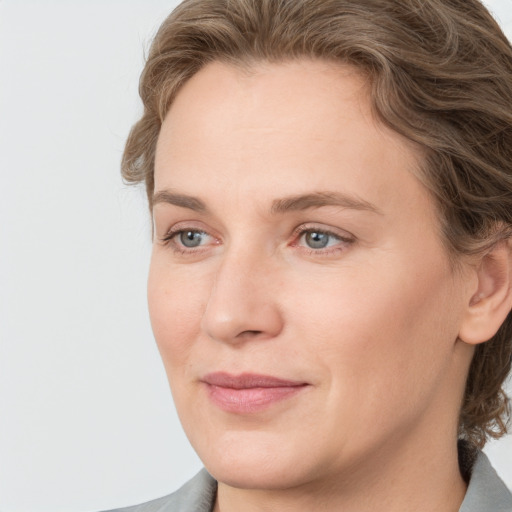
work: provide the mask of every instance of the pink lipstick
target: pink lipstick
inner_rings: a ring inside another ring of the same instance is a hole
[[[221,372],[207,374],[202,380],[206,384],[209,396],[212,402],[225,411],[239,414],[259,412],[269,407],[273,404],[292,397],[306,388],[308,383],[285,380],[270,376],[246,373],[238,375],[233,375]]]

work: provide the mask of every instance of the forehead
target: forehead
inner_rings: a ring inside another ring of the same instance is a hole
[[[220,62],[210,63],[192,77],[178,93],[164,121],[158,143],[157,166],[166,153],[182,151],[184,142],[190,143],[196,151],[199,145],[206,151],[212,151],[211,145],[221,148],[243,138],[246,145],[252,139],[251,146],[261,143],[268,145],[271,140],[265,137],[265,133],[281,134],[290,144],[295,140],[307,138],[313,143],[322,139],[338,140],[342,133],[342,124],[351,123],[353,129],[357,126],[363,129],[373,120],[367,99],[367,84],[354,68],[332,64],[321,61],[302,60],[276,64],[262,63],[247,69],[236,68]],[[275,139],[276,144],[283,141]]]
[[[179,92],[162,126],[157,148],[155,171],[155,191],[170,188],[186,189],[191,195],[203,196],[212,190],[207,180],[214,180],[225,195],[230,191],[254,200],[266,197],[273,190],[287,195],[334,188],[379,203],[379,209],[395,202],[418,204],[418,197],[427,193],[412,174],[419,166],[420,153],[411,143],[376,120],[372,113],[368,82],[355,68],[321,61],[303,60],[277,64],[262,64],[246,71],[218,62],[209,64],[190,79]],[[405,185],[413,185],[407,194],[402,193]]]

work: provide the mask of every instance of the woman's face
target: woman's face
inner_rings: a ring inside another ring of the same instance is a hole
[[[276,488],[319,483],[346,471],[353,475],[367,466],[380,470],[395,454],[413,453],[412,446],[427,450],[455,440],[458,409],[469,359],[456,341],[468,293],[462,274],[453,274],[439,236],[434,203],[413,173],[420,158],[414,147],[373,119],[365,82],[352,68],[311,61],[262,65],[247,73],[220,63],[209,64],[182,87],[163,124],[157,148],[155,173],[154,244],[149,281],[149,305],[153,329],[185,432],[209,471],[220,481],[237,487]]]

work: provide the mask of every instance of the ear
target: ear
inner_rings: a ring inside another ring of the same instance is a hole
[[[477,284],[476,291],[472,290],[459,333],[459,339],[468,344],[475,345],[487,341],[494,336],[512,309],[512,247],[511,240],[500,242],[489,252],[482,256],[474,269]]]

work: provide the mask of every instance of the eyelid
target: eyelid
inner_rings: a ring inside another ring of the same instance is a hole
[[[215,238],[217,236],[211,233],[211,229],[207,226],[204,225],[204,223],[193,220],[181,220],[176,222],[175,222],[169,227],[165,228],[163,235],[157,238],[162,240],[165,238],[169,238],[177,233],[185,231],[192,231],[203,232]],[[162,230],[155,228],[156,231],[160,231]],[[165,226],[160,226],[163,228]]]
[[[205,231],[193,228],[183,228],[181,229],[173,230],[169,230],[166,234],[162,239],[162,241],[166,241],[167,242],[174,239],[179,235],[183,233],[190,232],[198,233],[198,234],[210,236],[211,238],[211,235]]]
[[[294,229],[292,237],[298,237],[305,233],[314,231],[325,234],[330,235],[342,241],[349,242],[354,242],[356,239],[356,237],[350,233],[346,231],[339,230],[335,228],[325,226],[325,227],[320,224],[314,223],[307,223],[299,226]]]

